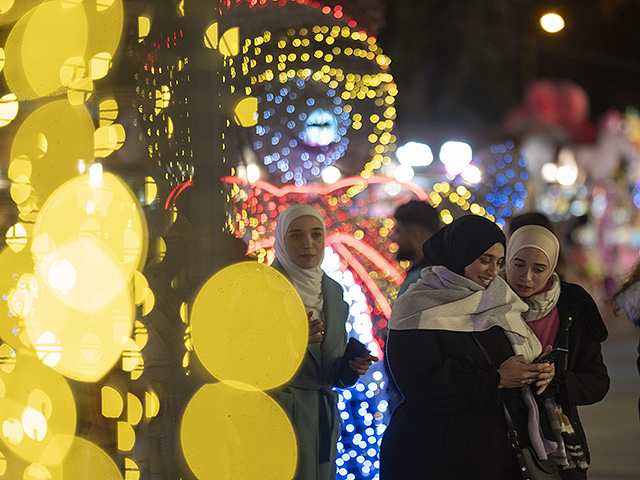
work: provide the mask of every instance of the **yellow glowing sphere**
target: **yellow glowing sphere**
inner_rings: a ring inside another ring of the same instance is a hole
[[[37,259],[49,256],[62,246],[78,239],[87,246],[96,245],[108,256],[116,259],[125,269],[123,282],[128,282],[132,277],[136,269],[141,269],[146,259],[148,242],[146,221],[135,195],[118,177],[108,172],[92,178],[90,174],[79,176],[62,185],[49,199],[42,208],[34,229],[34,243],[32,250]],[[119,285],[115,290],[120,290],[125,285]],[[113,298],[110,294],[105,298]],[[110,269],[105,262],[105,268]]]
[[[116,298],[101,309],[90,313],[70,307],[60,297],[60,292],[52,293],[53,289],[41,287],[33,307],[25,320],[24,328],[41,361],[69,378],[82,381],[96,381],[103,377],[118,361],[122,353],[126,340],[131,334],[135,312],[133,300],[128,289],[123,289]]]
[[[80,2],[84,7],[89,34],[84,58],[91,67],[91,76],[94,80],[105,75],[111,67],[111,59],[114,55],[121,41],[124,22],[124,9],[122,0],[101,0],[93,2]]]
[[[60,72],[69,58],[83,55],[87,47],[89,31],[84,8],[78,4],[71,6],[62,2],[44,2],[21,18],[11,30],[5,46],[7,59],[5,70],[5,76],[11,90],[20,99],[29,99],[56,94],[63,86],[60,79]]]
[[[67,100],[58,100],[44,105],[27,117],[14,137],[10,155],[11,160],[19,158],[31,162],[31,173],[28,180],[37,193],[40,202],[44,202],[50,194],[65,182],[77,175],[77,159],[83,159],[93,164],[94,144],[93,140],[94,128],[92,118],[84,107],[72,107]]]
[[[557,14],[553,13],[549,13],[544,15],[540,19],[540,24],[542,28],[546,31],[550,33],[554,33],[558,32],[564,28],[565,24],[563,17]]]
[[[76,424],[76,411],[74,397],[67,383],[62,376],[42,364],[33,354],[23,351],[16,354],[14,367],[9,371],[0,368],[0,382],[4,387],[4,395],[0,397],[0,439],[5,447],[26,460],[46,465],[56,465],[60,463],[70,447]]]
[[[19,108],[19,104],[17,98],[14,94],[6,94],[0,98],[0,127],[7,125],[16,118]]]
[[[305,351],[308,337],[308,326],[304,306],[295,289],[288,280],[275,269],[256,262],[243,262],[226,268],[216,274],[206,283],[198,294],[191,312],[192,337],[195,351],[207,369],[219,380],[233,380],[246,383],[261,389],[274,388],[288,381],[300,365]]]
[[[17,252],[5,247],[0,254],[0,297],[6,297],[8,301],[1,300],[0,305],[0,338],[16,349],[20,349],[30,344],[24,332],[24,320],[13,310],[18,300],[24,305],[23,310],[31,305],[38,291],[31,283],[26,281],[25,275],[32,274],[34,270],[34,265],[28,247]]]
[[[261,391],[236,388],[224,383],[219,383],[202,387],[192,398],[185,411],[181,426],[181,442],[185,457],[189,466],[199,479],[243,479],[252,480],[260,478],[275,480],[292,478],[296,467],[297,453],[294,431],[286,415],[273,399]]]

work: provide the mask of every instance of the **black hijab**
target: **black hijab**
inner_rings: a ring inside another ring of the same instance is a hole
[[[455,220],[438,231],[423,244],[422,249],[426,261],[432,265],[442,265],[457,274],[464,276],[464,268],[472,263],[482,254],[496,243],[501,243],[504,247],[506,243],[506,238],[499,226],[487,218],[476,215],[466,215]]]

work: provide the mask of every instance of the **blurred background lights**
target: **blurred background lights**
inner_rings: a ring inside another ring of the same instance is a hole
[[[260,179],[260,169],[257,165],[253,164],[251,164],[246,166],[246,171],[247,181],[250,183],[254,183],[258,180]]]
[[[89,167],[89,184],[92,185],[98,184],[102,181],[103,175],[103,168],[101,163],[95,163]]]
[[[467,182],[473,184],[477,184],[481,182],[482,176],[481,172],[479,168],[473,165],[468,165],[461,173],[462,178]]]
[[[395,179],[401,183],[405,183],[410,182],[413,178],[415,173],[412,167],[407,165],[398,165],[395,169],[393,174]]]
[[[546,31],[550,33],[554,33],[558,32],[564,28],[565,24],[563,17],[555,13],[547,13],[540,18],[540,24],[542,28]]]
[[[542,176],[546,182],[551,183],[555,183],[557,179],[557,174],[558,168],[556,164],[549,162],[542,165],[541,172]]]
[[[414,142],[409,142],[397,148],[396,155],[400,164],[415,167],[427,166],[431,164],[433,160],[433,154],[431,148],[425,144]]]
[[[564,165],[557,168],[557,182],[564,186],[570,186],[574,184],[577,178],[578,173],[577,169],[570,167],[572,166]]]
[[[74,267],[67,259],[63,258],[54,262],[51,266],[48,273],[48,281],[51,286],[61,291],[69,291],[75,287],[77,279],[77,274]]]
[[[445,166],[447,172],[453,175],[457,175],[461,173],[467,165],[471,164],[472,158],[472,149],[467,143],[456,141],[447,141],[441,147],[439,155],[440,160]]]
[[[331,184],[337,182],[341,177],[341,172],[337,167],[333,166],[328,166],[322,170],[321,176],[323,180],[326,184]]]

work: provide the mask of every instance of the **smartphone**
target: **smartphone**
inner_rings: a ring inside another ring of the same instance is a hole
[[[564,355],[568,353],[568,350],[563,348],[553,348],[549,353],[545,354],[543,353],[542,355],[535,359],[533,363],[544,363],[548,362],[550,363],[554,363],[562,359]]]
[[[349,340],[343,356],[343,361],[348,362],[348,360],[351,360],[356,357],[366,357],[369,352],[368,348],[362,343],[353,337],[352,336]]]

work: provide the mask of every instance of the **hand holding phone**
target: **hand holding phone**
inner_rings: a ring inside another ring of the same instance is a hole
[[[550,352],[541,354],[540,356],[533,361],[533,363],[554,363],[564,358],[564,355],[568,353],[568,350],[563,348],[553,348]]]

